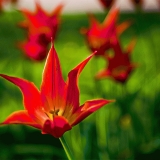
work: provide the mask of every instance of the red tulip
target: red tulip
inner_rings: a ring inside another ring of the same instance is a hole
[[[92,51],[97,51],[97,54],[95,55],[105,55],[103,54],[107,51],[106,50],[110,49],[112,44],[111,43],[113,38],[117,37],[119,35],[130,26],[130,22],[128,21],[123,23],[119,25],[116,25],[116,23],[119,13],[119,9],[115,8],[112,8],[108,14],[103,22],[104,23],[99,23],[93,15],[90,15],[89,19],[90,21],[90,28],[88,29],[82,29],[81,31],[86,37],[87,43],[89,47]]]
[[[99,72],[96,76],[97,79],[107,78],[109,77],[119,82],[123,83],[127,80],[129,76],[132,71],[137,65],[132,63],[130,59],[130,54],[132,51],[135,45],[135,40],[131,41],[131,42],[128,47],[126,51],[124,52],[123,52],[119,43],[119,41],[115,40],[112,47],[114,52],[113,53],[113,54],[110,58],[109,54],[108,56],[106,56],[107,65],[108,64],[106,68]]]
[[[59,60],[57,54],[53,46],[52,47],[47,58],[42,77],[42,81],[40,91],[37,88],[33,83],[21,78],[13,77],[2,74],[0,76],[18,86],[23,94],[24,110],[20,110],[12,113],[5,121],[1,123],[1,125],[6,124],[22,124],[31,126],[40,129],[45,134],[50,134],[57,138],[62,136],[65,132],[69,130],[80,122],[88,116],[106,104],[108,104],[112,100],[99,99],[86,101],[83,105],[80,106],[79,101],[79,96],[78,79],[81,72],[87,63],[92,57],[94,54],[91,55],[69,72],[68,76],[68,80],[66,82],[63,80]]]
[[[61,4],[54,9],[53,12],[49,13],[44,10],[40,5],[39,3],[36,3],[36,9],[35,13],[33,13],[25,9],[21,11],[25,16],[26,18],[26,20],[20,23],[19,26],[26,29],[28,32],[28,40],[25,42],[19,43],[19,48],[23,51],[25,55],[34,60],[38,60],[38,61],[42,60],[47,56],[47,52],[46,47],[47,49],[52,37],[52,40],[54,40],[56,36],[57,31],[59,26],[60,21],[59,20],[59,15],[62,9],[63,5]]]
[[[31,34],[36,34],[42,31],[46,34],[46,38],[47,36],[49,43],[51,38],[51,36],[54,41],[59,25],[60,21],[59,19],[59,15],[62,9],[63,5],[61,4],[56,7],[53,11],[54,12],[49,13],[44,10],[40,5],[39,3],[36,3],[36,9],[35,13],[32,13],[32,12],[25,9],[21,10],[21,12],[25,15],[26,19],[26,20],[20,23],[19,25],[24,28],[28,29],[30,35]]]

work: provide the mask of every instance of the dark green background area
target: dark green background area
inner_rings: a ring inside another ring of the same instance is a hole
[[[123,33],[120,38],[124,51],[127,45],[133,37],[137,37],[137,43],[131,56],[133,62],[137,63],[138,67],[131,75],[125,85],[116,82],[110,79],[95,81],[94,76],[99,70],[105,67],[105,61],[101,58],[93,58],[84,69],[79,79],[80,93],[80,101],[82,105],[87,100],[97,98],[116,99],[116,102],[105,106],[76,126],[70,131],[65,133],[65,138],[73,153],[76,160],[89,159],[93,160],[98,159],[104,160],[111,159],[143,159],[158,160],[160,156],[160,65],[160,13],[142,13],[121,13],[119,19],[118,23],[128,20],[133,22],[132,26]],[[14,125],[0,127],[0,160],[17,159],[31,160],[38,159],[46,160],[53,159],[67,159],[59,140],[49,135],[42,135],[40,131],[26,126]],[[39,89],[40,86],[43,68],[45,61],[40,62],[36,62],[26,58],[21,51],[15,47],[17,42],[25,39],[26,32],[17,27],[17,23],[24,19],[18,10],[13,12],[8,12],[0,14],[0,73],[6,74],[27,79],[35,83]],[[67,79],[67,75],[69,71],[84,59],[91,53],[86,45],[85,38],[80,33],[81,27],[88,27],[88,18],[86,14],[81,15],[63,15],[61,19],[61,23],[55,44],[56,49],[61,63],[64,79]],[[11,112],[18,110],[23,109],[22,97],[21,93],[17,87],[2,78],[0,80],[0,119],[1,123]],[[106,15],[107,14],[96,14],[96,17],[102,22]]]

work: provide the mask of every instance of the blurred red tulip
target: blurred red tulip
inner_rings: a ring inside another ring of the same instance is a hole
[[[106,55],[105,59],[106,57],[107,64],[106,68],[101,71],[96,75],[96,79],[111,78],[119,82],[123,83],[127,80],[129,76],[132,71],[137,65],[131,62],[130,57],[130,55],[135,45],[135,39],[133,39],[129,45],[125,52],[123,52],[121,47],[119,43],[119,41],[115,40],[112,46],[113,50],[113,55]]]
[[[119,25],[116,24],[118,17],[119,13],[119,9],[115,8],[112,8],[102,23],[98,23],[100,22],[92,15],[89,15],[90,24],[90,28],[88,29],[82,29],[81,32],[83,34],[86,36],[87,43],[91,51],[97,51],[97,54],[95,55],[104,55],[105,51],[111,48],[111,45],[112,39],[118,36],[130,26],[131,22],[127,21]]]
[[[20,42],[18,45],[21,50],[25,53],[25,55],[32,59],[37,60],[42,60],[46,57],[48,52],[47,51],[48,46],[51,40],[54,41],[56,36],[57,32],[60,22],[59,15],[62,9],[63,5],[61,4],[56,7],[51,13],[46,12],[40,5],[39,3],[36,3],[36,10],[33,14],[32,12],[25,9],[21,10],[21,11],[25,16],[26,18],[27,19],[20,23],[19,22],[19,26],[27,30],[27,32],[28,40],[24,42]]]
[[[20,27],[21,26],[24,28],[28,29],[30,35],[31,34],[36,34],[43,31],[48,39],[49,39],[49,43],[51,39],[51,36],[54,41],[59,25],[60,21],[59,19],[59,15],[62,9],[63,5],[61,4],[55,8],[55,10],[51,13],[46,12],[40,5],[39,3],[36,3],[36,9],[35,13],[33,13],[27,10],[22,10],[21,12],[25,15],[26,19],[26,20],[20,23]]]
[[[23,28],[29,29],[28,30],[29,34],[36,34],[43,31],[46,35],[46,38],[47,36],[50,42],[51,36],[54,41],[59,25],[60,21],[59,16],[61,11],[63,7],[63,5],[61,4],[56,7],[51,13],[49,13],[42,8],[39,3],[36,3],[36,10],[33,14],[32,12],[25,9],[21,10],[21,11],[24,15],[26,18],[26,20],[18,24]]]

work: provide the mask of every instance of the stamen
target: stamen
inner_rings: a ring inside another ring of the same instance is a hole
[[[56,111],[52,110],[48,112],[51,114],[54,114],[55,112]]]
[[[52,110],[48,113],[53,114],[53,116],[56,115],[58,115],[59,109],[55,110],[56,111]]]
[[[58,108],[55,112],[56,115],[58,115],[59,110]]]

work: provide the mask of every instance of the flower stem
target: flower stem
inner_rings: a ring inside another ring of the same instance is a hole
[[[63,136],[59,138],[60,141],[67,156],[68,160],[74,160],[73,156],[70,149]]]

